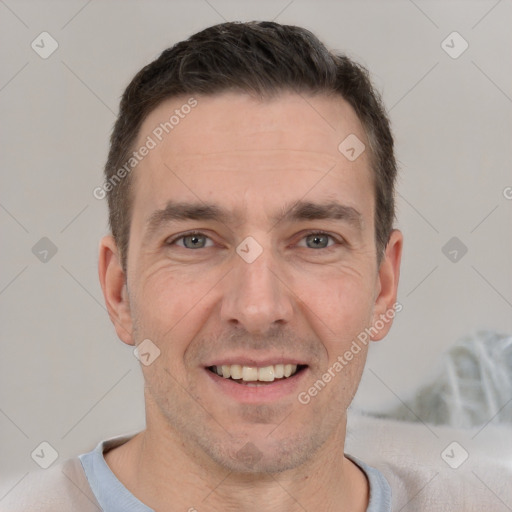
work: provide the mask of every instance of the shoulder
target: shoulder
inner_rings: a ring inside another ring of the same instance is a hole
[[[28,473],[16,481],[0,503],[1,512],[25,512],[29,510],[33,512],[66,512],[70,510],[82,512],[101,512],[101,508],[94,496],[84,472],[81,462],[77,456],[45,470],[38,470]]]
[[[428,426],[424,424],[352,415],[347,436],[347,443],[350,453],[382,473],[391,488],[392,510],[415,511],[438,510],[463,510],[467,512],[477,512],[512,503],[512,464],[512,446],[510,442],[510,428],[504,425],[488,425],[479,433],[478,429],[460,429],[444,426]]]

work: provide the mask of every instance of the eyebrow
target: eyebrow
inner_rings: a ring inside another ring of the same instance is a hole
[[[235,211],[231,211],[212,203],[177,202],[172,200],[162,209],[154,211],[146,221],[146,228],[145,239],[151,238],[160,228],[169,223],[175,221],[200,220],[209,220],[227,224],[233,223],[240,219],[241,215]],[[285,205],[276,212],[269,216],[270,220],[276,224],[280,222],[308,221],[319,220],[340,220],[348,223],[357,229],[362,231],[363,221],[361,213],[354,208],[334,201],[323,203],[317,203],[300,200]]]

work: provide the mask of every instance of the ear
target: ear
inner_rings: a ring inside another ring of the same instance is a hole
[[[385,337],[390,330],[395,314],[402,309],[402,305],[397,303],[397,292],[399,279],[403,240],[403,234],[398,230],[393,230],[387,243],[385,253],[378,272],[376,296],[372,321],[372,326],[376,327],[372,331],[371,340],[378,341]]]
[[[118,337],[125,343],[129,345],[134,345],[133,332],[133,325],[130,310],[129,298],[127,293],[126,276],[122,269],[118,248],[112,235],[107,235],[101,239],[99,249],[98,273],[107,309],[111,320],[116,330]]]

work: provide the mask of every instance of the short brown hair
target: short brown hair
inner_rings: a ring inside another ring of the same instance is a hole
[[[112,180],[118,170],[130,159],[141,125],[145,119],[162,101],[176,96],[196,94],[208,95],[228,91],[239,91],[267,98],[282,91],[315,94],[336,94],[341,96],[352,106],[364,127],[370,146],[371,165],[373,170],[376,205],[375,218],[377,256],[379,263],[389,239],[395,217],[394,189],[397,172],[390,123],[378,93],[374,90],[367,70],[344,55],[330,51],[309,31],[303,28],[266,22],[227,22],[207,28],[163,51],[158,58],[140,70],[128,85],[121,99],[119,114],[110,139],[110,150],[104,172],[106,181]],[[126,271],[132,205],[131,174],[107,190],[110,229],[119,249],[122,267]]]

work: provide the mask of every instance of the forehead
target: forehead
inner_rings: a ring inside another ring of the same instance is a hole
[[[361,140],[365,139],[364,131],[354,109],[340,96],[319,95],[315,96],[301,95],[290,92],[284,92],[272,98],[257,99],[247,94],[227,92],[219,94],[206,96],[199,95],[178,97],[164,101],[147,116],[138,135],[139,142],[160,128],[164,130],[162,141],[156,140],[160,149],[165,148],[169,154],[203,154],[213,152],[270,148],[297,150],[304,149],[303,138],[307,138],[307,149],[330,152],[335,158],[339,156],[338,145],[347,135],[356,134]]]
[[[134,196],[133,210],[139,219],[148,218],[154,210],[163,208],[170,199],[214,202],[218,199],[236,205],[237,199],[243,200],[244,208],[253,203],[255,210],[268,208],[270,202],[290,202],[308,193],[308,200],[319,194],[332,199],[340,193],[348,207],[365,200],[371,210],[371,174],[366,150],[355,161],[351,161],[339,151],[339,145],[348,137],[356,136],[362,143],[367,144],[363,127],[351,106],[339,96],[333,97],[322,95],[312,97],[293,93],[284,93],[271,99],[257,99],[245,94],[231,92],[210,96],[179,97],[164,101],[145,119],[138,136],[137,148],[151,139],[155,145],[133,170],[132,192]]]

